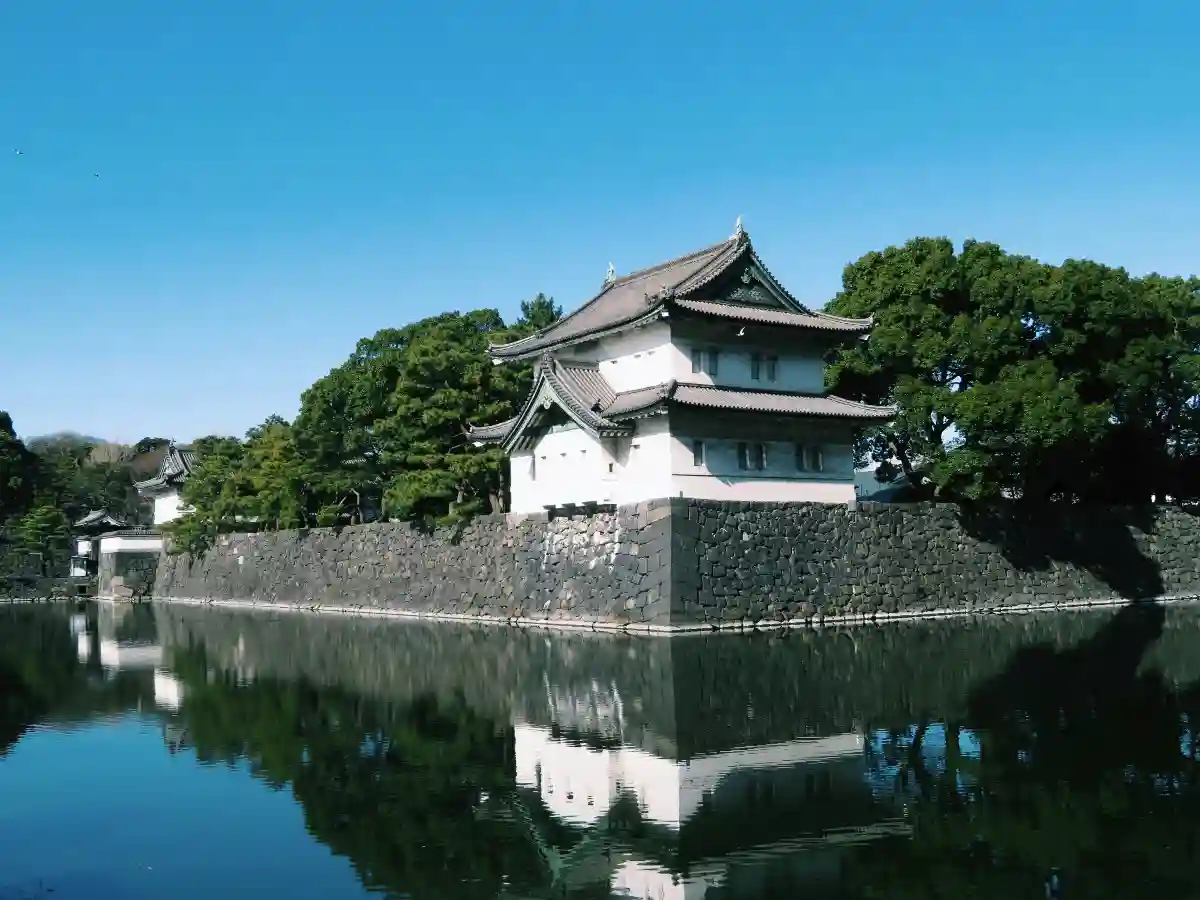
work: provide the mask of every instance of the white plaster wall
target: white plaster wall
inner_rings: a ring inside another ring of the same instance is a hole
[[[163,659],[163,648],[159,645],[120,645],[117,641],[101,639],[99,643],[100,662],[103,667],[113,669],[145,669],[161,666]]]
[[[81,633],[77,635],[77,658],[80,663],[86,663],[90,658],[91,650],[90,639],[90,635],[86,633]]]
[[[519,722],[513,726],[517,784],[539,790],[544,803],[561,820],[584,826],[599,820],[617,797],[626,792],[635,795],[644,817],[677,830],[698,812],[707,795],[718,807],[738,805],[722,803],[720,796],[723,785],[740,793],[736,779],[752,772],[773,773],[784,784],[790,783],[795,790],[805,791],[807,765],[825,766],[834,762],[849,764],[850,778],[861,778],[864,741],[860,734],[853,733],[732,750],[680,762],[662,758],[638,748],[624,747],[612,750],[600,750],[553,740],[548,729]]]
[[[154,497],[154,524],[158,525],[172,521],[180,517],[183,512],[180,494],[174,491],[163,494]]]
[[[711,432],[692,435],[674,435],[671,444],[671,496],[723,501],[774,502],[803,502],[837,504],[853,504],[856,499],[854,480],[853,447],[847,444],[825,442],[818,433],[807,439],[801,430],[790,441],[761,441],[767,448],[767,466],[761,470],[744,470],[739,467],[737,438],[713,437]],[[822,472],[802,472],[795,468],[795,443],[810,443],[822,447],[824,467]],[[704,441],[704,465],[694,466],[693,441],[698,438]]]
[[[619,446],[616,469],[619,476],[616,502],[623,504],[633,503],[672,496],[671,468],[672,440],[667,416],[661,415],[635,421],[635,433],[631,438],[622,440]]]
[[[810,353],[790,353],[762,345],[737,341],[715,342],[679,337],[672,344],[670,377],[681,383],[715,385],[769,391],[782,391],[815,394],[824,391],[824,363],[815,348]],[[718,373],[715,379],[705,372],[693,373],[691,355],[694,347],[706,349],[715,346],[719,351]],[[757,350],[764,358],[760,380],[751,379],[751,354]],[[778,363],[775,382],[767,380],[765,357],[770,355],[778,356]]]
[[[89,538],[78,538],[76,541],[76,555],[86,557],[90,557],[92,550],[92,540]]]
[[[539,790],[543,801],[555,816],[566,822],[586,826],[600,819],[620,794],[629,793],[635,795],[644,817],[677,828],[679,824],[679,765],[635,748],[601,750],[554,741],[548,729],[521,723],[514,725],[514,748],[517,784]]]
[[[675,351],[671,343],[671,331],[667,322],[662,321],[605,338],[593,344],[576,348],[575,357],[597,362],[601,373],[616,393],[665,383],[673,377]]]
[[[153,679],[155,702],[158,707],[174,711],[180,709],[185,695],[185,688],[181,680],[164,668],[155,668]]]
[[[112,536],[102,538],[100,542],[100,553],[105,554],[123,552],[160,552],[163,547],[163,539],[159,536],[141,536]]]
[[[681,881],[654,863],[633,859],[623,863],[613,875],[613,887],[619,896],[625,896],[639,900],[704,900],[709,888],[720,883],[716,878],[691,878]]]
[[[510,486],[512,513],[538,512],[551,505],[618,502],[614,499],[618,482],[615,464],[613,473],[608,472],[608,462],[613,461],[607,449],[583,429],[573,428],[545,434],[538,442],[531,453],[514,454],[510,460]]]

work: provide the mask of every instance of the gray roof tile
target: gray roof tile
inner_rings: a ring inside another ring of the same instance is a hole
[[[151,478],[135,483],[134,487],[140,492],[151,492],[172,485],[180,484],[188,478],[197,465],[197,457],[192,450],[179,448],[172,444],[168,447],[157,473]]]
[[[871,406],[829,395],[807,395],[781,392],[755,391],[696,384],[671,383],[619,394],[612,406],[604,410],[605,417],[616,419],[634,416],[663,403],[717,410],[762,412],[766,413],[870,421],[886,421],[894,417],[896,408]]]
[[[746,321],[769,321],[761,314],[774,313],[771,324],[796,326],[835,332],[865,332],[869,327],[869,321],[847,320],[808,310],[775,281],[754,251],[746,233],[740,229],[731,238],[681,257],[606,282],[601,292],[576,310],[540,332],[517,341],[489,347],[496,359],[527,358],[563,344],[583,340],[631,325],[672,305],[695,312],[736,318],[750,310],[760,316]],[[738,261],[750,260],[761,269],[795,307],[794,311],[762,310],[746,307],[734,307],[741,312],[733,316],[721,309],[725,304],[701,302],[687,296],[698,292]]]
[[[556,364],[553,360],[545,360],[539,368],[553,384],[558,395],[584,425],[595,433],[619,434],[626,420],[653,413],[670,404],[712,410],[757,412],[867,422],[883,422],[895,417],[895,407],[876,407],[829,395],[806,395],[782,392],[758,391],[672,382],[615,394],[604,381],[604,389],[598,389],[594,379],[604,380],[593,367]],[[496,425],[469,428],[467,434],[470,439],[481,443],[504,443],[526,413],[524,409],[522,415]],[[526,402],[526,408],[535,400],[532,393]],[[607,398],[594,399],[605,389]]]
[[[895,416],[896,408],[870,406],[830,395],[804,395],[775,392],[749,391],[700,385],[678,384],[669,400],[681,405],[712,409],[745,411],[871,421],[887,421]]]
[[[688,311],[744,322],[788,326],[826,331],[862,333],[865,329],[862,321],[823,314],[799,313],[783,310],[720,302],[683,299],[675,301],[677,306]]]

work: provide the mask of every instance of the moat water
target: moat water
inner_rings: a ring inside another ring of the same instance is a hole
[[[998,898],[1194,898],[1200,895],[1200,608],[1184,606],[905,624],[819,632],[653,638],[231,611],[166,604],[0,605],[0,900],[208,900],[391,898]]]

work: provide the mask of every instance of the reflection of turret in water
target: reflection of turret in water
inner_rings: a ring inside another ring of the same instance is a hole
[[[149,604],[118,602],[100,600],[95,603],[95,629],[99,663],[108,676],[118,671],[139,671],[156,669],[163,664],[163,648],[158,642],[153,610]],[[85,658],[83,654],[83,641],[81,636],[80,645],[81,662]]]
[[[154,670],[154,689],[155,703],[159,708],[171,711],[177,711],[181,708],[186,692],[186,688],[180,679],[175,676],[167,669],[159,667]]]
[[[174,755],[191,747],[187,727],[177,722],[168,722],[163,725],[162,729],[164,744],[170,754]]]

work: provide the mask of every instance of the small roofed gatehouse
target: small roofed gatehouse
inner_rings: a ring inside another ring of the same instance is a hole
[[[71,577],[89,577],[95,574],[97,555],[97,546],[101,535],[126,528],[128,524],[123,518],[113,515],[106,509],[90,511],[73,525],[75,551],[70,559],[69,573]]]
[[[848,504],[855,503],[853,444],[857,430],[892,419],[895,409],[852,402],[825,392],[825,355],[839,343],[866,339],[872,321],[838,317],[805,307],[775,278],[757,254],[739,219],[733,235],[719,243],[629,275],[617,276],[611,266],[598,294],[573,312],[531,336],[489,348],[494,363],[536,360],[532,387],[519,413],[509,421],[469,428],[467,436],[478,445],[500,445],[510,457],[511,512],[524,513],[627,504],[672,496],[711,500]]]

